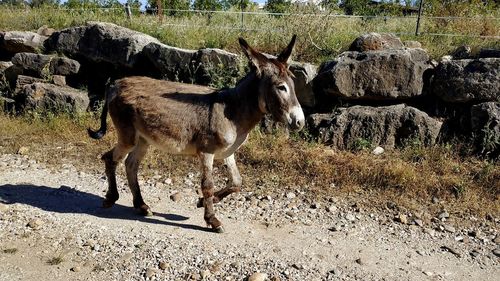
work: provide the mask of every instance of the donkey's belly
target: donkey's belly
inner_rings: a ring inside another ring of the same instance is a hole
[[[236,139],[232,144],[220,149],[216,151],[215,155],[215,159],[224,159],[230,156],[231,155],[247,140],[248,134],[243,134],[245,135],[238,135]]]
[[[169,137],[155,138],[154,139],[146,135],[142,135],[140,136],[147,140],[148,143],[160,150],[170,154],[183,155],[196,155],[197,150],[196,150],[195,146],[191,145],[188,143],[184,143],[180,141]]]

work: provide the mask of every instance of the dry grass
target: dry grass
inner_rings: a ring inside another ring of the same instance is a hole
[[[410,210],[427,210],[444,207],[432,205],[432,197],[438,197],[449,211],[482,215],[487,213],[499,215],[500,209],[499,199],[500,191],[500,164],[472,157],[461,157],[451,145],[426,148],[410,146],[403,150],[389,151],[379,156],[374,156],[368,151],[351,152],[333,150],[323,145],[304,141],[295,137],[288,137],[284,134],[265,135],[256,130],[251,135],[249,142],[237,152],[237,157],[244,180],[244,189],[265,193],[279,193],[298,188],[305,191],[310,198],[344,197],[356,201],[365,202],[369,208],[383,206],[390,201]],[[83,116],[78,119],[72,119],[68,117],[55,117],[45,121],[0,115],[0,153],[15,153],[23,146],[29,147],[29,156],[38,160],[57,165],[70,162],[78,168],[102,173],[103,167],[97,159],[112,146],[115,140],[112,125],[107,135],[100,141],[91,140],[86,134],[87,126],[97,127],[97,122],[93,116]],[[148,153],[141,172],[146,177],[158,169],[164,175],[176,178],[185,177],[187,173],[199,171],[196,159],[172,156],[153,150]]]
[[[244,36],[252,44],[269,53],[278,53],[293,33],[297,34],[299,40],[294,53],[294,59],[298,60],[318,63],[331,58],[346,50],[354,39],[361,34],[369,32],[389,32],[400,34],[404,40],[419,40],[435,59],[464,44],[472,45],[475,50],[481,47],[500,47],[498,39],[490,38],[443,36],[413,36],[417,20],[413,17],[381,18],[370,19],[333,17],[329,14],[312,15],[301,11],[294,11],[288,16],[275,16],[260,14],[248,14],[244,16],[244,31],[240,30],[241,19],[239,14],[214,14],[210,17],[197,13],[188,13],[184,16],[166,17],[161,24],[155,16],[137,15],[128,21],[121,10],[100,10],[90,11],[46,9],[10,9],[5,6],[0,6],[0,30],[35,30],[44,25],[59,29],[71,26],[82,25],[87,21],[101,21],[112,22],[150,35],[169,45],[185,48],[195,49],[205,47],[220,48],[239,53],[238,36]],[[461,18],[453,19],[424,19],[420,30],[424,33],[446,33],[477,36],[500,36],[500,20],[494,18],[500,17],[498,10],[486,16],[468,19]]]

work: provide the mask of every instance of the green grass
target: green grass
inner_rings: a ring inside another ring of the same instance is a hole
[[[210,17],[197,13],[187,13],[182,16],[166,16],[161,23],[157,17],[148,15],[136,15],[129,22],[121,10],[101,10],[87,11],[52,9],[13,9],[0,5],[0,30],[35,30],[44,25],[58,29],[81,25],[88,21],[102,21],[115,23],[150,35],[169,45],[185,48],[194,49],[205,47],[220,48],[239,53],[237,38],[242,35],[253,45],[265,52],[277,54],[289,40],[292,34],[298,34],[298,42],[294,54],[294,60],[318,63],[331,58],[346,50],[354,39],[361,34],[369,32],[390,32],[400,34],[402,40],[418,40],[428,50],[432,57],[437,58],[464,44],[471,45],[475,50],[484,47],[500,47],[499,38],[487,38],[452,36],[433,36],[427,35],[413,36],[417,19],[411,17],[362,19],[356,18],[334,17],[328,14],[302,14],[298,12],[287,16],[276,16],[261,14],[245,14],[243,22],[244,31],[240,30],[241,18],[240,14],[214,14]],[[500,20],[495,18],[500,16],[500,11],[493,11],[491,15],[466,19],[436,19],[426,18],[422,21],[421,32],[426,33],[444,33],[477,36],[500,36]]]

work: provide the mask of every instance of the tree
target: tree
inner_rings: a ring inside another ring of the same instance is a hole
[[[276,13],[283,13],[287,12],[291,5],[291,0],[268,0],[263,8],[269,12]]]
[[[254,3],[249,0],[222,0],[220,1],[223,10],[228,10],[232,8],[237,8],[238,10],[242,9],[244,10],[251,6]]]
[[[215,0],[195,0],[193,4],[193,9],[198,10],[204,10],[211,11],[220,10],[222,9],[222,5],[219,1]]]
[[[160,0],[162,4],[162,7],[165,12],[163,12],[167,15],[172,15],[170,16],[176,15],[185,14],[175,10],[188,10],[190,7],[190,1],[188,0]],[[148,4],[151,9],[157,9],[157,0],[148,0]]]
[[[50,6],[58,6],[59,4],[59,0],[31,0],[27,3],[32,7]]]

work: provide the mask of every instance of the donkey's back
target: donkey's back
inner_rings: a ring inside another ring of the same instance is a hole
[[[217,133],[218,127],[212,124],[211,119],[218,107],[224,106],[217,103],[219,93],[209,87],[159,80],[143,77],[129,77],[116,81],[108,94],[109,111],[117,130],[120,135],[134,143],[136,138],[142,138],[157,147],[170,153],[179,154],[188,154],[192,155],[196,153],[196,148],[203,145],[217,145],[217,141],[212,140]]]

